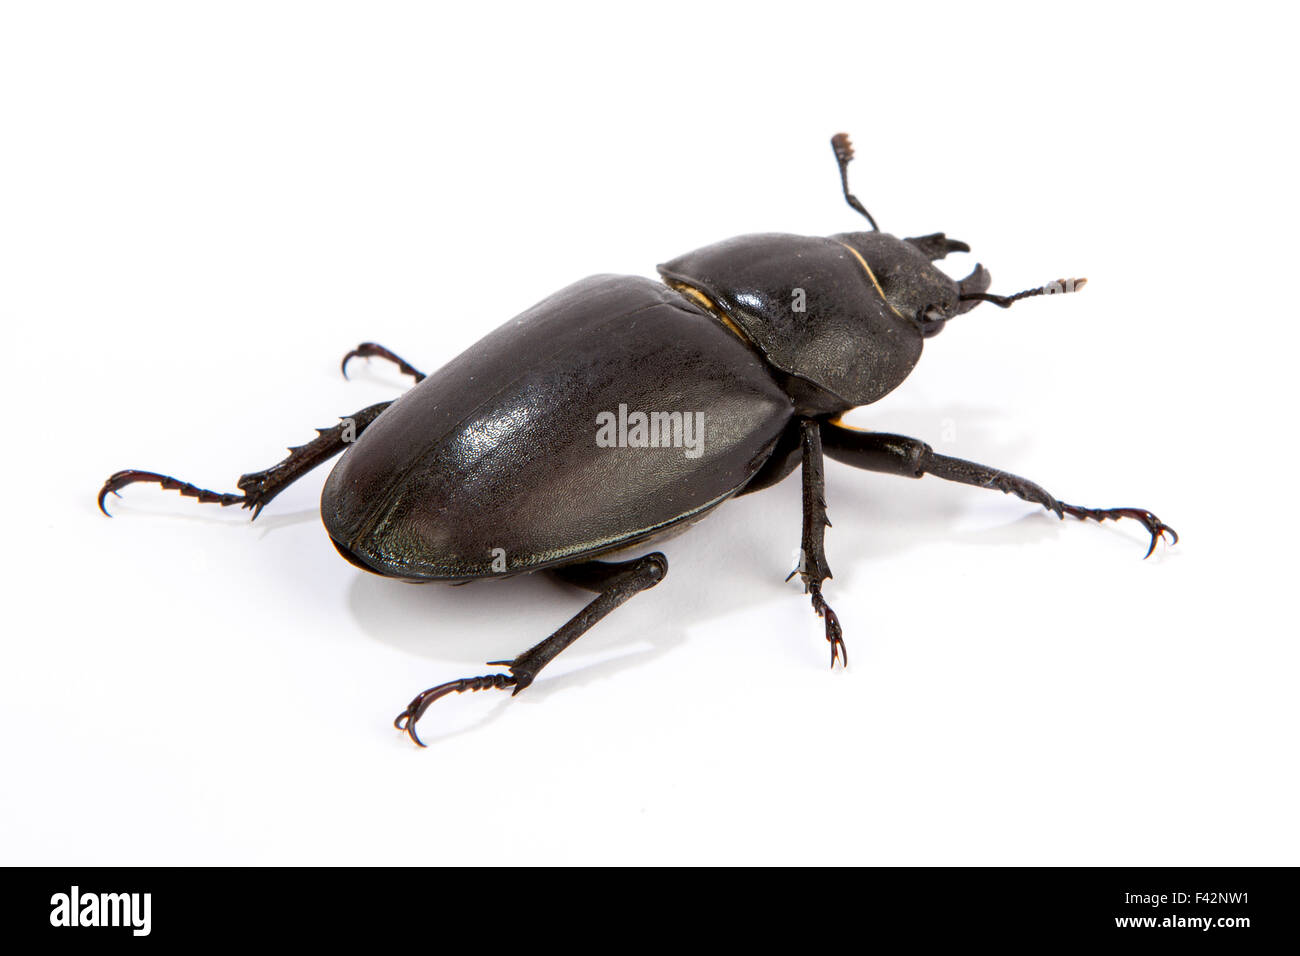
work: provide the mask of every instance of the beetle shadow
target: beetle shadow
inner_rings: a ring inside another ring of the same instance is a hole
[[[727,502],[695,529],[640,551],[663,550],[670,563],[665,582],[629,601],[565,652],[520,699],[539,704],[560,689],[598,682],[683,646],[690,631],[707,630],[710,622],[738,612],[791,601],[807,602],[798,578],[782,583],[797,561],[802,523],[801,486],[797,471],[775,487]],[[484,667],[484,661],[510,659],[549,635],[595,596],[541,573],[452,587],[433,583],[419,586],[358,572],[347,598],[354,619],[369,637],[429,663],[423,686],[499,670]],[[869,585],[870,569],[879,563],[907,559],[907,553],[938,544],[1021,547],[1059,538],[1062,522],[1038,506],[999,493],[932,478],[917,480],[873,473],[832,461],[826,468],[828,510],[834,524],[826,543],[837,590]],[[958,415],[967,431],[983,420],[1006,419],[1004,410],[964,406],[942,410],[895,408],[874,426],[924,438],[944,416]],[[502,697],[470,725],[443,732],[430,720],[426,742],[448,739],[500,719],[510,698]],[[993,498],[1002,501],[1007,518],[981,528],[957,528],[971,512]],[[1013,443],[981,442],[991,463],[1012,461],[1033,444],[1027,436]],[[809,666],[825,667],[822,647],[809,654]]]
[[[273,531],[319,521],[321,512],[318,507],[291,512],[275,512],[267,508],[253,521],[251,511],[235,506],[220,508],[210,504],[195,505],[193,499],[177,499],[159,496],[163,500],[146,503],[133,502],[122,496],[109,495],[105,503],[111,517],[130,517],[133,521],[155,519],[184,522],[213,527],[241,527],[250,523],[260,539]],[[82,500],[81,505],[85,514],[103,517],[97,504]],[[181,500],[183,508],[172,507],[175,500]]]

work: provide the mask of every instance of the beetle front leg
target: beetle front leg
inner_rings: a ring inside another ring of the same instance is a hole
[[[819,424],[812,419],[801,422],[802,460],[801,466],[803,527],[799,567],[788,576],[800,575],[815,611],[825,622],[825,634],[831,650],[831,668],[842,658],[843,666],[847,667],[847,650],[842,637],[842,629],[837,615],[827,604],[821,592],[823,582],[832,577],[824,549],[825,529],[831,526],[826,514],[823,450]]]
[[[926,443],[906,436],[864,431],[826,421],[821,427],[827,453],[834,459],[868,470],[917,478],[928,474],[955,482],[999,490],[1044,507],[1062,519],[1067,515],[1083,520],[1105,521],[1127,518],[1139,521],[1151,536],[1145,558],[1152,554],[1159,540],[1168,533],[1171,545],[1178,542],[1178,533],[1147,509],[1129,507],[1094,509],[1061,502],[1036,483],[1004,471],[962,459],[938,454]]]
[[[419,746],[426,746],[415,731],[416,723],[431,704],[449,694],[488,689],[512,689],[512,697],[528,687],[543,668],[600,620],[638,593],[654,586],[665,578],[668,567],[667,558],[659,551],[622,563],[591,561],[556,569],[555,574],[570,583],[599,593],[595,599],[550,636],[511,661],[488,661],[489,666],[505,666],[511,673],[464,678],[439,685],[418,694],[394,721],[394,726],[405,733]]]
[[[318,429],[318,437],[306,444],[289,449],[289,456],[267,470],[243,475],[237,482],[238,493],[211,491],[160,473],[131,469],[116,472],[107,479],[98,495],[98,504],[101,511],[110,516],[105,506],[106,497],[133,483],[156,483],[168,490],[175,490],[202,503],[216,503],[224,507],[236,504],[253,511],[252,519],[256,519],[263,507],[282,491],[313,468],[341,452],[392,403],[383,402],[368,407],[340,421],[338,425],[328,429]]]

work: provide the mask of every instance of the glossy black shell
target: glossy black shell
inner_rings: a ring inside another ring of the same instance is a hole
[[[641,277],[602,275],[576,282],[513,319],[400,397],[348,449],[325,483],[321,503],[322,519],[334,543],[350,561],[379,574],[418,580],[461,580],[500,575],[492,560],[503,551],[506,575],[563,565],[642,542],[696,519],[742,489],[762,467],[794,416],[793,404],[759,353],[685,296],[655,281]],[[702,412],[704,425],[700,456],[688,458],[682,448],[597,447],[597,414],[618,411],[620,403],[632,411]]]
[[[824,414],[872,403],[899,386],[919,360],[924,336],[917,320],[894,310],[864,257],[846,241],[854,237],[811,237],[783,234],[759,234],[742,236],[698,249],[659,266],[659,271],[668,283],[697,290],[734,322],[771,363],[804,388],[791,388],[805,414]],[[927,270],[929,259],[912,250]],[[885,237],[902,247],[904,241]]]

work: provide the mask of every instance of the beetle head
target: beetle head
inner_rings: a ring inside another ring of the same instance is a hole
[[[948,320],[974,307],[979,301],[962,297],[986,292],[991,278],[987,270],[977,264],[975,270],[963,280],[954,280],[932,264],[933,260],[942,259],[950,252],[969,252],[969,246],[962,242],[949,239],[942,233],[904,239],[878,231],[841,234],[832,237],[858,254],[866,264],[889,305],[898,313],[917,322],[926,337],[937,334]]]
[[[971,274],[958,283],[930,264],[954,251],[970,252],[966,243],[949,239],[942,233],[902,239],[880,232],[876,221],[849,189],[848,166],[855,155],[848,133],[838,133],[830,140],[839,169],[845,201],[869,221],[873,231],[842,234],[830,237],[855,253],[865,267],[877,289],[895,313],[916,323],[925,338],[937,334],[948,320],[975,307],[980,301],[989,301],[1004,309],[1020,299],[1034,296],[1076,291],[1086,285],[1086,279],[1061,279],[1008,296],[988,294],[990,275],[979,263]]]

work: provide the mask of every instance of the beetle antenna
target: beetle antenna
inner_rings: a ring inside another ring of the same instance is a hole
[[[880,231],[876,221],[862,204],[849,190],[847,168],[855,154],[848,134],[842,132],[834,135],[830,141],[838,164],[844,196],[848,205],[867,219],[870,223],[873,231]]]
[[[1056,279],[1042,286],[1025,290],[1010,296],[1004,296],[981,292],[959,295],[959,301],[984,301],[993,303],[1002,308],[1008,308],[1014,303],[1022,299],[1043,295],[1065,294],[1079,291],[1087,284],[1087,278]]]

